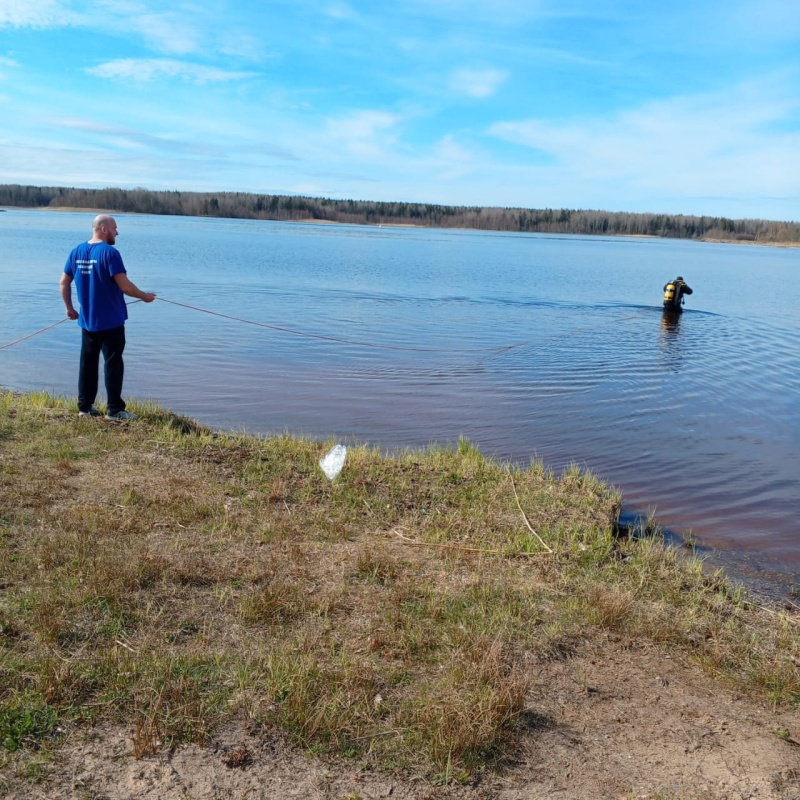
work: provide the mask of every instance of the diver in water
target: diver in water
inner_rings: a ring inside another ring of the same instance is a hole
[[[684,295],[691,295],[694,291],[687,285],[682,277],[678,276],[675,280],[671,281],[664,285],[663,289],[664,293],[663,304],[663,308],[665,312],[676,313],[681,313],[684,300]]]

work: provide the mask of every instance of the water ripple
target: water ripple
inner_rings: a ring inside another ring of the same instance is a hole
[[[797,253],[763,248],[717,248],[686,242],[497,235],[465,231],[426,231],[174,219],[166,232],[161,218],[125,216],[123,255],[135,281],[167,298],[244,319],[331,338],[327,342],[223,320],[165,304],[131,306],[126,357],[126,388],[133,396],[150,398],[212,426],[263,433],[290,431],[325,438],[333,435],[391,448],[453,442],[464,434],[487,454],[525,464],[538,455],[555,470],[576,462],[623,490],[628,509],[641,513],[656,507],[661,523],[679,532],[690,528],[709,544],[737,552],[750,552],[800,574],[800,328],[796,310],[800,287]],[[0,215],[0,263],[8,305],[0,317],[0,342],[14,340],[60,316],[54,255],[86,233],[74,226],[86,216],[20,212]],[[0,354],[0,385],[74,395],[79,341],[76,326],[64,325]],[[665,319],[658,305],[661,286],[678,268],[696,289],[680,318]],[[764,275],[758,296],[731,293],[729,286],[746,285],[754,273]],[[423,353],[368,349],[336,339],[429,350]],[[452,350],[511,347],[507,350],[455,355]],[[19,252],[26,252],[25,274],[11,268]]]

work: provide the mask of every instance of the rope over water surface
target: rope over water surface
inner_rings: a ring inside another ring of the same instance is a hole
[[[522,346],[521,343],[501,346],[469,349],[454,349],[428,348],[383,344],[342,338],[311,333],[265,323],[258,322],[237,317],[158,297],[157,299],[167,303],[225,319],[307,338],[311,338],[356,346],[389,350],[440,353],[466,353],[501,352]]]
[[[157,296],[159,301],[216,317],[292,335],[360,347],[398,351],[436,353],[486,353],[491,352],[500,353],[526,346],[528,342],[523,342],[507,345],[479,348],[430,348],[384,344],[317,334],[237,317]],[[68,316],[54,323],[6,344],[0,346],[0,350],[4,350],[52,329],[68,321]],[[127,306],[144,301],[138,299],[127,303]],[[624,321],[640,315],[636,314],[616,321]],[[591,326],[583,331],[598,326]],[[571,335],[581,331],[573,331]]]

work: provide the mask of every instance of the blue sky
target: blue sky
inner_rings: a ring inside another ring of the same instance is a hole
[[[0,182],[97,187],[114,186],[177,190],[234,191],[463,205],[571,208],[800,220],[800,8],[795,0],[672,0],[668,3],[619,0],[403,0],[396,2],[277,0],[167,4],[155,0],[0,0]]]

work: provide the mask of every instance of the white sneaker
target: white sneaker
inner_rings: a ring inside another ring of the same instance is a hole
[[[138,416],[125,410],[123,410],[114,414],[106,413],[105,418],[109,420],[120,421],[132,421],[138,419]]]
[[[89,411],[79,411],[78,416],[81,417],[97,417],[101,416],[100,412],[93,406],[92,406]]]

